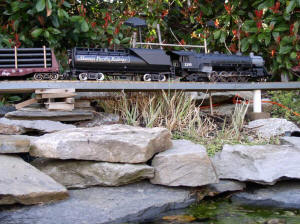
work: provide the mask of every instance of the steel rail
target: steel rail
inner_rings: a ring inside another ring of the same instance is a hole
[[[226,91],[237,90],[241,91],[248,90],[291,90],[300,89],[300,82],[265,82],[257,83],[259,82],[237,83],[218,83],[196,82],[144,82],[122,81],[76,81],[63,80],[59,81],[0,81],[0,93],[30,93],[35,91],[35,89],[43,89],[52,88],[56,89],[65,88],[75,88],[79,92],[97,92],[120,91],[151,91],[168,90],[173,91],[177,90],[190,91]]]

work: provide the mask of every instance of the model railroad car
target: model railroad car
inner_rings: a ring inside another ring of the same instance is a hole
[[[70,70],[63,75],[59,74],[58,64],[51,49],[45,48],[11,49],[0,49],[0,77],[21,76],[31,76],[36,80],[56,80],[60,77],[69,78],[75,77],[81,80],[99,80],[124,79],[150,81],[165,81],[168,79],[178,79],[184,81],[202,81],[225,82],[244,82],[250,80],[260,80],[269,76],[264,66],[264,61],[262,57],[251,54],[249,56],[217,54],[199,54],[192,51],[166,51],[158,49],[129,48],[121,50],[117,50],[94,48],[74,48],[68,51],[69,55],[69,62]]]
[[[36,80],[50,79],[51,80],[58,80],[60,76],[59,71],[59,67],[55,56],[53,51],[49,48],[42,47],[44,48],[20,48],[4,49],[0,49],[0,77],[19,77],[23,78],[32,77]]]

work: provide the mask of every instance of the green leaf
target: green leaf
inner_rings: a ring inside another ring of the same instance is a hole
[[[265,37],[264,33],[260,33],[258,36],[258,41],[261,42],[262,42]]]
[[[71,18],[71,22],[77,22],[83,19],[81,16],[72,16]]]
[[[127,37],[123,39],[120,43],[122,44],[129,43],[129,42],[131,38],[129,37]]]
[[[285,54],[289,53],[292,49],[292,47],[290,46],[280,46],[279,54]]]
[[[291,60],[292,59],[296,59],[297,57],[297,53],[296,52],[292,52],[290,55]]]
[[[286,24],[280,24],[277,26],[276,27],[274,30],[274,32],[280,32],[289,30],[289,26]]]
[[[214,39],[219,39],[221,34],[221,30],[218,30],[214,32],[213,35],[214,35]]]
[[[52,32],[50,33],[57,35],[55,34],[60,34],[61,32],[61,31],[55,28],[50,27],[49,29],[48,27],[49,32]]]
[[[291,0],[287,6],[285,12],[287,13],[285,14],[290,14],[294,9],[296,6],[296,1],[295,0]]]
[[[70,2],[69,4],[67,1],[64,1],[63,4],[65,7],[70,8],[71,8]]]
[[[120,44],[120,40],[115,38],[114,41],[115,44],[119,45]]]
[[[46,29],[44,32],[44,36],[45,38],[49,38],[50,35],[48,31]]]
[[[220,41],[221,43],[225,43],[226,37],[226,32],[222,31],[221,34]]]
[[[46,0],[46,4],[47,8],[51,10],[52,8],[52,4],[50,0]]]
[[[40,12],[44,10],[45,8],[45,0],[38,0],[37,5],[36,3],[36,8],[38,12]]]
[[[271,35],[269,32],[265,37],[265,44],[267,47],[270,43],[271,39]]]
[[[249,46],[249,44],[247,38],[243,38],[245,39],[242,39],[241,44],[241,50],[242,52],[246,52],[248,50]]]
[[[37,38],[39,35],[40,37],[40,35],[43,31],[43,29],[39,28],[37,29],[35,29],[35,30],[31,32],[31,34],[33,38]]]
[[[84,19],[81,23],[81,30],[82,32],[86,32],[89,31],[89,27],[86,21]]]
[[[59,25],[58,17],[54,14],[52,14],[51,19],[51,21],[54,27],[59,27],[60,23]]]

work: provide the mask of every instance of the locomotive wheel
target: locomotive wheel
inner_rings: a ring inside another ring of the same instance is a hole
[[[152,81],[151,74],[146,74],[143,76],[143,80],[148,82]]]
[[[50,80],[58,80],[59,78],[59,74],[50,74]]]
[[[159,79],[160,77],[160,80],[158,81],[162,82],[166,81],[167,77],[164,75],[160,75]]]
[[[86,73],[80,73],[79,76],[79,80],[84,81],[88,80],[88,74]]]
[[[98,73],[97,76],[96,80],[99,81],[103,81],[105,79],[105,75],[102,73]]]
[[[33,78],[35,79],[33,80],[43,80],[43,75],[39,73],[35,73]]]
[[[215,70],[214,72],[210,73],[209,78],[210,81],[213,82],[218,82],[219,81],[218,74]]]

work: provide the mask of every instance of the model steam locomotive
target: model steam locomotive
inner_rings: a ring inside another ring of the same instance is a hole
[[[260,80],[270,76],[264,67],[264,61],[262,57],[250,54],[250,56],[230,55],[216,53],[212,54],[201,54],[191,51],[166,51],[158,49],[130,48],[119,50],[88,48],[74,48],[68,51],[70,70],[63,74],[59,74],[59,67],[52,49],[45,48],[40,48],[0,49],[0,77],[32,77],[36,80],[58,80],[59,78],[68,79],[74,77],[80,80],[95,80],[99,81],[117,79],[124,79],[150,81],[165,81],[169,79],[178,79],[182,81],[202,81],[225,82],[245,82],[249,80]]]

